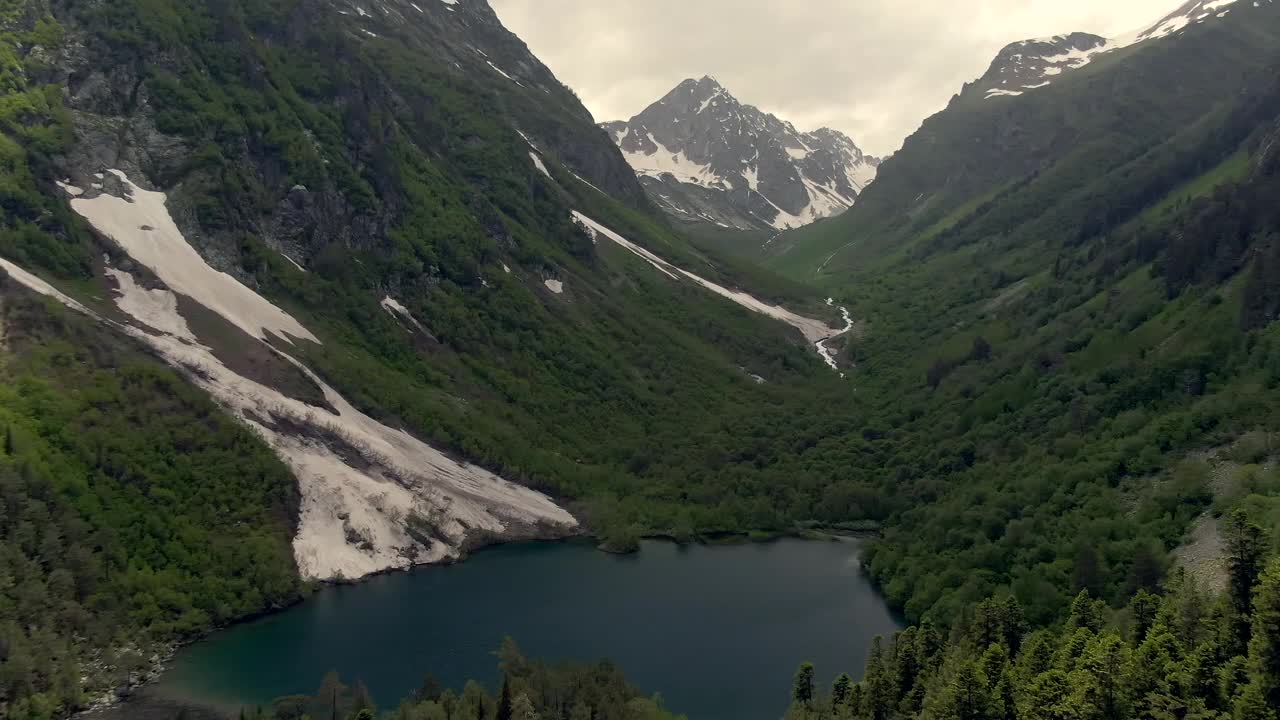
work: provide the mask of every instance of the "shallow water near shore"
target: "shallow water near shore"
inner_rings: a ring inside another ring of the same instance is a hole
[[[814,662],[824,684],[841,671],[859,675],[872,637],[892,634],[899,626],[859,568],[860,540],[818,542],[790,539],[761,544],[683,547],[663,542],[645,542],[639,555],[617,556],[600,553],[585,541],[507,545],[483,551],[464,563],[378,577],[357,585],[325,588],[296,608],[221,632],[180,652],[161,681],[144,692],[145,697],[233,710],[243,705],[264,705],[281,695],[315,692],[325,672],[336,669],[346,680],[363,679],[382,708],[392,707],[418,687],[427,672],[455,689],[472,677],[494,688],[498,680],[494,652],[506,635],[515,638],[526,656],[553,661],[612,659],[645,693],[661,693],[668,707],[697,720],[762,720],[779,717],[787,704],[792,675],[799,662]]]

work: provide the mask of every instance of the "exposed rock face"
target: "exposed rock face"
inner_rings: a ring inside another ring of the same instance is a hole
[[[977,86],[984,91],[985,97],[1012,96],[1050,84],[1056,76],[1087,64],[1094,53],[1102,51],[1108,43],[1107,38],[1077,31],[1071,34],[1019,42],[1007,46],[998,54],[986,74],[977,82]]]
[[[687,80],[631,120],[604,124],[654,201],[676,219],[746,229],[795,227],[845,211],[874,177],[880,160],[865,155],[846,135],[827,128],[802,134],[790,123],[738,101],[714,79]]]

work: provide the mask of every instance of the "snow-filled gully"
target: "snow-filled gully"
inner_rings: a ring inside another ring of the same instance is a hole
[[[320,341],[297,320],[233,278],[210,267],[186,241],[167,210],[165,194],[140,189],[122,171],[112,170],[128,197],[89,193],[65,183],[73,209],[168,287],[160,289],[143,289],[129,272],[108,266],[106,273],[116,282],[116,307],[134,322],[124,326],[104,319],[39,278],[2,258],[0,264],[16,282],[118,328],[150,347],[261,436],[293,471],[301,491],[300,521],[293,547],[301,575],[318,579],[353,579],[377,572],[458,558],[470,542],[487,538],[513,539],[567,535],[578,525],[575,519],[546,496],[505,480],[484,469],[457,461],[402,430],[391,428],[362,413],[301,362],[277,346]],[[175,292],[199,303],[266,345],[283,361],[296,367],[321,389],[330,409],[315,407],[232,371],[194,334],[181,314]],[[417,324],[403,307],[388,297],[383,307]]]
[[[839,308],[845,323],[844,329],[832,329],[825,322],[794,313],[784,308],[766,303],[746,293],[728,289],[672,264],[646,249],[634,243],[578,211],[572,211],[572,218],[595,239],[602,236],[633,253],[673,280],[678,280],[683,276],[697,284],[752,311],[781,321],[798,329],[814,347],[816,351],[826,364],[836,371],[840,370],[836,357],[836,351],[828,347],[827,342],[850,332],[855,327],[847,308]],[[833,301],[829,299],[827,305],[833,305]]]

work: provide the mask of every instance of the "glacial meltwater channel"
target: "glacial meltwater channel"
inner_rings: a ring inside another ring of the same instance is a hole
[[[327,588],[291,610],[221,632],[180,652],[160,682],[145,694],[223,707],[262,704],[282,695],[314,692],[326,671],[337,670],[347,681],[363,678],[381,707],[392,708],[430,673],[447,686],[458,688],[470,677],[494,688],[498,680],[494,652],[506,635],[515,638],[526,656],[549,660],[611,658],[646,694],[661,693],[668,708],[698,720],[773,720],[786,708],[794,669],[803,661],[814,662],[824,685],[842,670],[860,676],[872,637],[892,634],[899,626],[859,570],[859,541],[816,542],[787,540],[764,544],[683,547],[648,541],[637,556],[612,556],[597,551],[587,542],[512,545],[486,550],[460,564],[374,578],[359,585]]]

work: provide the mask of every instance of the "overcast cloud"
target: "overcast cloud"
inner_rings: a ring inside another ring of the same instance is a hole
[[[674,0],[490,0],[499,15],[566,84],[576,90],[598,121],[630,118],[686,77],[714,76],[739,99],[791,121],[802,131],[827,126],[847,132],[865,151],[882,155],[894,151],[922,120],[943,107],[964,82],[980,77],[1001,47],[1013,41],[1079,30],[1110,36],[1153,23],[1179,6],[1181,0]]]

